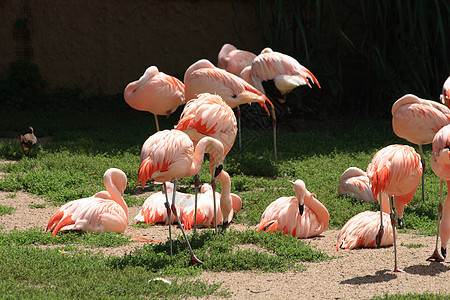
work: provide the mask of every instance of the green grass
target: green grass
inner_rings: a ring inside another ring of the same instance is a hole
[[[11,214],[16,210],[14,207],[7,206],[1,205],[0,206],[0,215]]]
[[[191,278],[203,271],[233,271],[282,272],[289,269],[299,271],[306,269],[304,262],[318,262],[331,258],[298,239],[276,233],[262,233],[249,230],[243,232],[229,231],[215,237],[211,230],[204,230],[198,235],[189,235],[194,251],[204,264],[200,266],[188,266],[189,254],[181,235],[174,240],[174,257],[170,259],[168,242],[148,245],[122,256],[106,257],[88,250],[93,247],[116,247],[130,242],[126,236],[112,233],[92,234],[59,234],[55,237],[39,228],[22,231],[16,230],[0,234],[0,292],[5,291],[5,297],[49,298],[76,297],[126,297],[135,298],[145,295],[151,298],[182,298],[215,295],[226,296],[231,293],[217,285],[210,285]],[[153,117],[149,114],[126,109],[92,114],[88,112],[42,112],[27,115],[29,119],[16,118],[14,113],[0,114],[9,131],[0,132],[0,136],[12,137],[32,123],[39,139],[49,135],[51,139],[35,148],[30,157],[25,157],[18,142],[0,141],[0,158],[14,160],[14,163],[0,164],[0,171],[5,173],[0,181],[0,190],[11,192],[25,191],[44,197],[46,204],[29,206],[36,209],[46,205],[61,205],[69,201],[88,196],[104,189],[102,175],[110,167],[120,168],[127,174],[128,182],[124,197],[129,206],[140,206],[145,199],[139,193],[160,190],[160,186],[147,184],[143,190],[137,183],[140,147],[149,135],[155,131]],[[272,159],[272,135],[270,130],[242,130],[244,148],[240,150],[236,144],[225,159],[224,168],[231,174],[232,192],[239,194],[243,201],[243,209],[234,217],[234,222],[253,225],[258,223],[262,213],[269,203],[281,196],[294,195],[292,181],[302,178],[307,186],[330,211],[330,228],[340,228],[352,216],[364,210],[378,210],[377,206],[337,195],[338,178],[351,165],[365,170],[375,152],[391,143],[407,143],[394,135],[389,121],[354,120],[350,122],[336,122],[326,130],[309,130],[296,133],[278,132],[278,161]],[[421,234],[435,235],[439,182],[431,170],[427,168],[426,204],[421,203],[421,186],[404,213],[405,231]],[[193,178],[180,179],[180,191],[193,193]],[[206,161],[200,172],[200,182],[207,182],[211,179]],[[161,128],[172,128],[177,118],[176,114],[168,119],[161,118]],[[149,280],[156,277],[171,278],[172,284]],[[431,146],[425,145],[425,156],[429,161]],[[19,266],[13,270],[10,266],[3,268],[5,263]],[[47,268],[55,268],[49,275]],[[81,245],[87,250],[78,250]],[[95,278],[106,278],[102,282]]]

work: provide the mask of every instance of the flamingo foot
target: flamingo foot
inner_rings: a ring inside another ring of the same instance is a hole
[[[222,230],[224,231],[228,228],[230,223],[228,221],[224,221],[222,225]]]
[[[401,269],[399,269],[396,265],[393,271],[393,272],[400,273],[405,273],[405,271]]]
[[[429,261],[441,262],[445,261],[444,257],[440,254],[437,248],[436,248],[433,253],[432,256],[431,256],[426,260]],[[442,249],[441,250],[442,252]]]
[[[192,252],[191,257],[190,262],[189,262],[191,265],[198,264],[200,265],[204,263],[194,255],[196,254],[194,254]]]

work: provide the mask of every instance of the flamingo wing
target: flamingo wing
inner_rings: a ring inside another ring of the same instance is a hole
[[[341,176],[339,182],[338,191],[339,195],[352,195],[356,198],[368,202],[374,202],[376,201],[371,190],[371,186],[370,181],[365,172],[358,168],[354,167],[349,167]]]

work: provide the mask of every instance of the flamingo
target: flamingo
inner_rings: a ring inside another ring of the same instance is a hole
[[[274,201],[266,208],[256,229],[258,231],[272,231],[281,230],[286,234],[290,234],[299,238],[307,238],[320,235],[327,227],[329,223],[329,213],[325,206],[316,199],[313,194],[306,190],[305,183],[299,179],[294,182],[294,190],[296,197],[281,197]]]
[[[157,131],[159,131],[159,125],[157,115],[166,115],[168,116],[172,113],[181,105],[185,104],[184,88],[184,84],[176,78],[159,71],[156,66],[150,66],[140,78],[139,80],[129,83],[126,87],[124,93],[125,101],[134,109],[142,111],[148,111],[154,114]]]
[[[425,161],[422,148],[422,145],[431,143],[438,130],[450,123],[450,109],[444,105],[433,101],[421,99],[416,96],[411,94],[407,94],[396,101],[392,107],[392,124],[394,133],[398,136],[405,139],[414,144],[418,145],[422,165],[425,170]],[[425,172],[422,172],[422,199],[424,202],[424,181]]]
[[[209,93],[218,95],[232,108],[238,107],[239,105],[244,104],[259,103],[266,111],[270,115],[266,102],[272,107],[274,106],[266,96],[244,80],[238,76],[216,67],[209,61],[205,59],[201,59],[190,66],[186,71],[184,76],[185,94],[187,100],[194,99],[199,93]],[[238,120],[240,117],[240,111],[238,111]]]
[[[109,231],[120,233],[124,232],[127,226],[128,216],[128,208],[126,203],[123,198],[123,194],[127,184],[127,178],[124,172],[116,168],[110,168],[104,173],[103,180],[107,191],[102,191],[90,197],[71,201],[62,206],[50,219],[47,226],[46,231],[52,231],[53,237],[60,231],[70,231],[93,232],[99,233]]]
[[[441,103],[448,107],[450,106],[450,76],[449,76],[443,85],[442,93],[440,96]]]
[[[211,137],[203,137],[197,144],[194,151],[194,145],[187,134],[179,130],[174,129],[160,131],[149,137],[144,143],[141,150],[140,161],[140,165],[138,175],[138,183],[140,180],[143,188],[147,180],[152,178],[159,182],[174,181],[172,205],[170,207],[172,212],[175,216],[188,246],[191,256],[190,263],[202,263],[195,255],[184,231],[176,210],[175,194],[178,179],[196,174],[200,170],[205,151],[214,159],[214,164],[211,169],[215,177],[221,172],[223,160],[223,145],[217,140]],[[170,250],[171,258],[173,253],[172,250],[171,225],[169,220],[169,230]],[[170,217],[169,204],[167,194],[167,190],[165,187],[166,203],[169,217]]]
[[[238,76],[240,75],[242,71],[245,67],[250,66],[253,60],[257,56],[253,53],[248,51],[242,50],[237,49],[236,47],[228,43],[223,45],[218,55],[218,61],[217,65],[218,67]]]
[[[390,145],[378,151],[374,156],[367,169],[367,175],[370,180],[374,197],[376,197],[383,192],[390,196],[391,204],[391,212],[395,205],[395,209],[398,215],[399,221],[403,219],[403,213],[405,205],[410,202],[420,182],[423,170],[421,164],[420,156],[415,151],[412,147],[404,145]],[[378,248],[381,244],[381,239],[383,235],[384,228],[383,224],[383,201],[380,201],[380,227],[378,232],[376,242]],[[395,263],[394,272],[400,272],[397,266],[397,258],[394,214],[391,213],[391,222],[393,229]]]
[[[28,154],[30,150],[34,147],[37,142],[37,139],[35,135],[34,136],[34,131],[33,127],[29,126],[27,131],[28,132],[23,135],[21,135],[21,144],[23,149],[26,154]]]
[[[438,211],[438,221],[435,250],[431,257],[426,260],[445,261],[447,250],[447,245],[450,238],[450,159],[450,125],[447,125],[438,131],[433,140],[432,144],[431,167],[434,172],[440,179],[440,199]],[[442,207],[442,181],[446,181],[448,190],[446,199]],[[441,238],[441,249],[442,257],[438,251],[438,244],[439,234]],[[442,216],[442,220],[440,220],[441,214]]]
[[[282,53],[273,51],[271,48],[265,48],[252,62],[251,66],[244,68],[240,76],[253,85],[273,102],[276,100],[281,103],[285,102],[288,93],[298,86],[307,85],[311,88],[311,83],[315,83],[320,89],[320,84],[312,73],[305,67],[300,64],[297,60],[292,57]],[[276,150],[276,117],[274,108],[272,105],[272,116],[274,124],[274,147]],[[275,153],[275,160],[277,159]]]
[[[224,158],[231,149],[235,141],[237,129],[235,116],[232,110],[219,95],[214,95],[207,93],[201,93],[196,98],[189,100],[185,106],[178,123],[175,128],[188,134],[195,146],[204,136],[210,136],[220,141],[224,147]],[[227,172],[223,170],[216,178],[222,184],[222,191],[220,203],[222,212],[228,216],[232,208],[232,200],[230,196],[231,182]],[[224,229],[228,226],[229,221],[226,216],[221,227]],[[195,183],[196,195],[198,188],[198,181],[196,178]],[[209,163],[213,165],[213,158]],[[194,224],[194,231],[197,229]]]
[[[145,222],[146,224],[163,223],[168,224],[169,220],[165,204],[166,200],[164,191],[152,194],[147,198],[139,212],[134,219],[138,222]],[[214,224],[214,217],[212,201],[213,197],[212,192],[212,186],[206,183],[201,186],[201,193],[198,198],[198,210],[197,225],[205,227],[209,227]],[[194,195],[185,193],[176,192],[176,209],[183,226],[184,230],[188,230],[192,228],[194,223]],[[233,202],[233,209],[230,213],[229,219],[231,220],[233,216],[233,213],[239,211],[242,205],[242,201],[240,197],[235,194],[231,194]],[[217,211],[217,218],[220,225],[223,221],[223,216],[219,207]],[[167,191],[169,194],[173,192],[173,184],[170,182],[166,182]],[[171,219],[171,224],[175,224],[176,220]],[[220,195],[216,192],[216,199],[219,199]]]
[[[354,167],[350,167],[343,172],[339,179],[338,194],[341,195],[353,195],[357,199],[362,200],[366,202],[374,202],[376,201],[371,190],[371,187],[369,179],[364,171],[358,168]]]

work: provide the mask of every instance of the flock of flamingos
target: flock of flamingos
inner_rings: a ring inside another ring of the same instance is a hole
[[[163,191],[150,195],[134,220],[149,224],[162,222],[169,225],[170,254],[172,256],[171,224],[177,222],[190,249],[192,263],[202,263],[194,254],[184,230],[214,226],[217,234],[217,225],[227,228],[235,212],[240,210],[242,202],[238,195],[231,193],[231,178],[223,168],[223,162],[234,143],[238,130],[240,113],[239,105],[258,103],[272,119],[274,139],[274,155],[276,160],[276,118],[273,101],[284,102],[288,93],[299,86],[316,84],[320,88],[319,83],[312,73],[292,57],[266,48],[258,56],[225,43],[219,53],[217,67],[205,59],[198,60],[186,70],[183,82],[161,72],[154,66],[149,67],[140,79],[127,85],[124,92],[124,100],[134,109],[154,113],[157,131],[145,141],[141,149],[138,181],[144,187],[148,179],[163,184]],[[394,271],[402,271],[397,267],[395,210],[400,228],[403,224],[403,211],[406,204],[410,202],[421,180],[423,185],[425,162],[421,145],[432,143],[431,168],[441,180],[441,197],[439,207],[438,231],[435,251],[429,260],[445,261],[447,244],[450,237],[450,199],[442,203],[442,181],[450,182],[450,108],[450,76],[444,84],[440,102],[422,99],[410,94],[403,96],[394,103],[392,109],[392,123],[394,132],[399,136],[419,146],[420,155],[409,145],[390,145],[378,151],[367,168],[366,172],[354,167],[347,169],[342,175],[339,182],[338,194],[348,194],[365,201],[380,202],[380,212],[365,211],[351,218],[340,231],[336,249],[351,249],[361,247],[378,247],[394,244],[395,262]],[[108,191],[102,191],[90,197],[69,202],[61,207],[51,218],[47,227],[55,236],[60,231],[101,232],[105,231],[124,232],[128,221],[128,208],[123,198],[127,178],[124,172],[112,167],[104,173],[104,185]],[[320,235],[329,225],[329,212],[307,189],[301,179],[294,182],[295,197],[281,197],[270,204],[263,213],[256,230],[272,231],[279,230],[300,238],[306,238]],[[181,104],[184,108],[177,125],[171,130],[159,130],[157,115],[168,115],[176,110]],[[205,153],[209,154],[209,166],[212,177],[211,185],[205,184],[200,187],[198,175]],[[177,179],[195,175],[195,195],[177,192]],[[216,179],[222,185],[222,194],[216,192]],[[441,239],[441,252],[437,251],[439,235]],[[237,120],[234,113],[232,108],[237,108]]]

